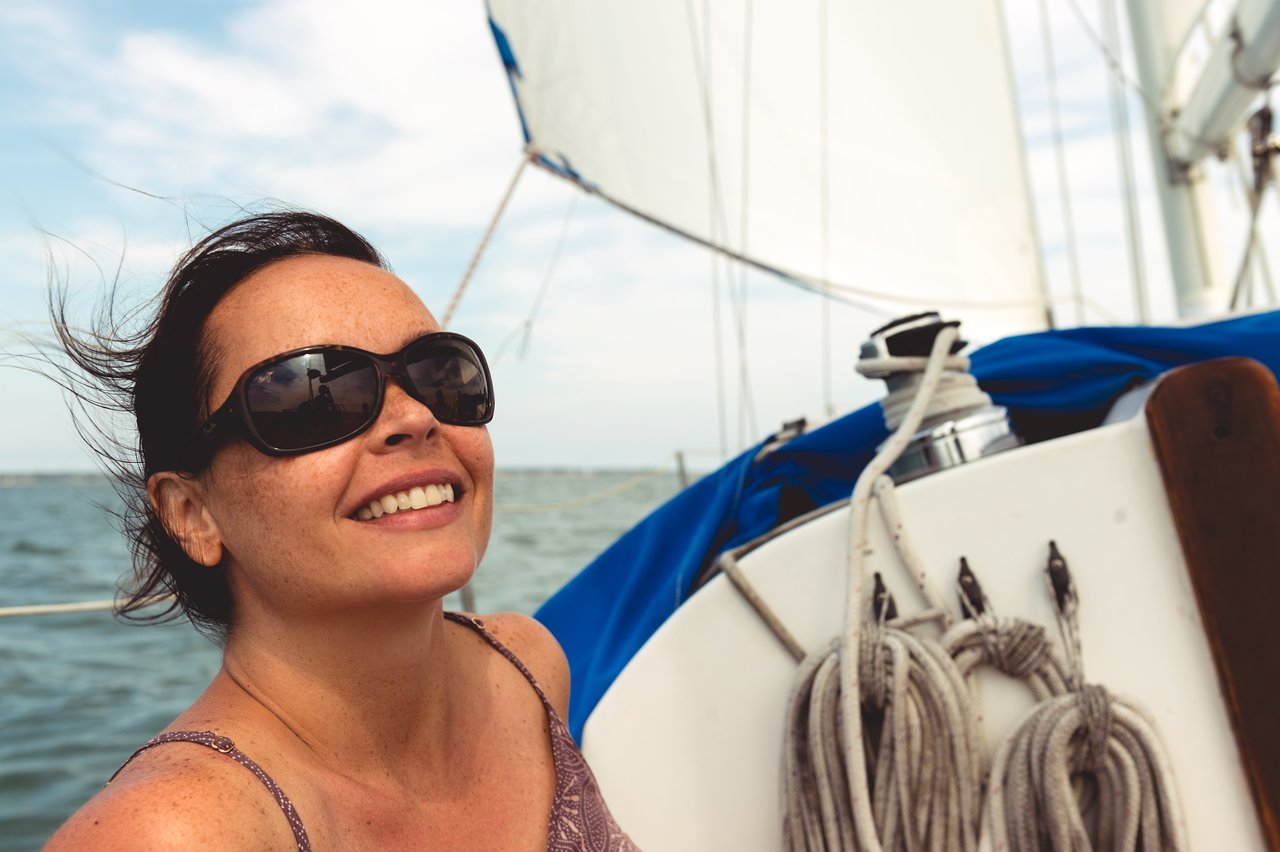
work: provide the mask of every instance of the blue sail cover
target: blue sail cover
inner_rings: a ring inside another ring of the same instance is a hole
[[[873,404],[790,441],[753,464],[760,446],[755,446],[673,498],[622,537],[566,585],[535,614],[558,638],[568,657],[572,678],[569,725],[579,740],[585,720],[614,679],[648,638],[685,600],[697,575],[721,552],[759,536],[801,509],[847,499],[858,475],[887,435],[878,404]],[[996,404],[1008,407],[1020,431],[1043,439],[1098,425],[1115,399],[1128,389],[1176,366],[1224,356],[1252,357],[1280,375],[1280,311],[1185,328],[1139,327],[1079,328],[1009,337],[971,353],[972,372]]]

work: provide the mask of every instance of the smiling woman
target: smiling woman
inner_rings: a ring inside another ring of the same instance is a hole
[[[563,722],[569,682],[564,656],[549,633],[527,617],[504,613],[480,618],[443,612],[441,599],[469,581],[488,543],[492,514],[493,454],[486,426],[494,411],[493,387],[484,356],[471,340],[441,331],[434,317],[365,240],[332,219],[299,211],[250,216],[209,235],[177,263],[154,319],[134,338],[109,328],[86,338],[59,321],[64,349],[89,378],[80,398],[135,415],[139,442],[125,460],[114,454],[123,490],[131,496],[136,585],[124,612],[155,591],[173,591],[180,612],[224,641],[223,668],[195,703],[129,759],[104,790],[82,807],[50,841],[49,849],[196,848],[632,849],[613,819]]]

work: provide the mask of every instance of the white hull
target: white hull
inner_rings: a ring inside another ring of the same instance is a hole
[[[1010,452],[906,484],[897,489],[905,525],[937,589],[951,604],[959,556],[967,557],[998,615],[1029,619],[1057,633],[1044,571],[1050,539],[1057,542],[1077,586],[1086,678],[1139,703],[1154,718],[1173,764],[1191,849],[1254,850],[1264,847],[1144,416]],[[796,664],[722,574],[694,595],[652,636],[602,698],[583,730],[584,749],[613,812],[641,847],[656,852],[781,849],[781,774],[785,708]],[[807,650],[818,648],[842,629],[850,534],[848,508],[842,506],[769,541],[740,560],[745,573]],[[981,684],[988,754],[1032,701],[1021,685],[985,672]],[[882,572],[904,615],[923,608],[877,516],[872,517],[868,571]]]

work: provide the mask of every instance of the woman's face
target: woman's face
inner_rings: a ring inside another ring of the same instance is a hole
[[[319,451],[281,458],[266,456],[238,438],[221,447],[198,486],[222,552],[240,619],[260,606],[280,614],[322,612],[441,597],[467,583],[488,542],[492,511],[493,454],[487,428],[444,425],[393,381],[389,383],[381,412],[371,428],[346,442]],[[220,406],[246,368],[283,351],[318,344],[343,344],[386,355],[439,326],[416,295],[394,275],[367,263],[327,256],[305,256],[272,263],[237,284],[211,314],[204,331],[204,350],[217,359],[208,410]],[[451,486],[453,500],[361,521],[362,507],[419,486],[436,501],[451,490],[427,486]]]

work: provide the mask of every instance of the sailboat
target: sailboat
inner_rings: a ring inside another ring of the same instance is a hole
[[[1280,62],[1280,5],[1264,1],[1128,0],[1124,27],[1115,3],[1103,2],[1096,29],[1074,0],[1057,4],[1084,29],[1113,82],[1112,107],[1132,159],[1125,104],[1136,102],[1150,145],[1169,273],[1183,327],[1149,327],[1148,284],[1117,294],[1113,275],[1098,289],[1076,277],[1068,304],[1126,301],[1137,325],[1075,328],[1047,281],[1010,58],[1008,8],[993,0],[915,3],[755,2],[616,4],[487,0],[493,37],[512,86],[529,160],[640,217],[781,283],[897,315],[863,343],[860,372],[888,383],[886,400],[814,429],[790,423],[670,501],[589,566],[537,613],[565,645],[574,680],[570,722],[617,818],[644,849],[995,848],[1280,848],[1280,738],[1273,720],[1280,676],[1272,613],[1280,591],[1273,565],[1280,520],[1280,314],[1243,311],[1269,285],[1258,235],[1275,144],[1264,95]],[[1215,172],[1247,166],[1243,233],[1217,236],[1209,205]],[[1006,642],[1033,635],[1038,645],[1015,662]],[[961,333],[996,342],[964,357]]]

